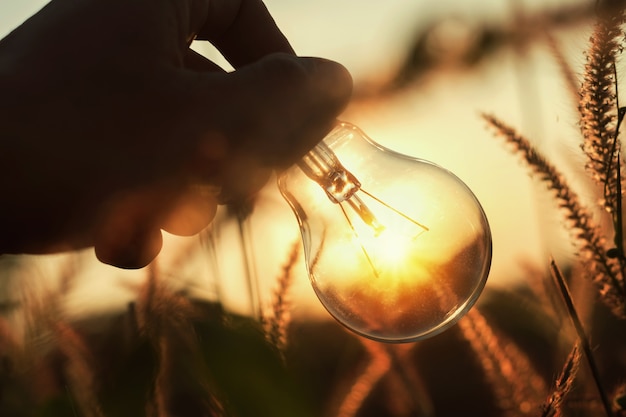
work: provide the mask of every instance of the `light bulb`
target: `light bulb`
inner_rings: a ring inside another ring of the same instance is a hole
[[[492,246],[490,229],[484,211],[470,189],[452,173],[428,161],[399,154],[374,142],[355,126],[347,123],[339,123],[318,145],[278,178],[279,189],[294,211],[300,227],[308,273],[313,289],[326,310],[338,321],[349,329],[365,337],[384,342],[407,342],[416,341],[439,333],[453,324],[475,303],[485,284],[490,267]]]

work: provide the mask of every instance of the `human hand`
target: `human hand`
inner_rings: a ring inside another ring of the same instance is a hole
[[[161,229],[182,235],[196,234],[212,220],[217,205],[256,192],[267,180],[272,170],[293,164],[325,135],[350,97],[351,80],[345,69],[336,63],[314,58],[297,58],[260,0],[54,0],[0,42],[0,159],[0,253],[48,253],[93,246],[100,261],[126,268],[144,267],[159,253],[162,243]],[[212,42],[237,70],[228,73],[188,48],[194,38]]]

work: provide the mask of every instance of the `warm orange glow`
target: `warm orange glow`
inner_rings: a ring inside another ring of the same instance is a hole
[[[467,301],[467,294],[471,293],[475,283],[467,269],[468,265],[480,258],[480,238],[462,250],[449,255],[448,261],[441,261],[441,258],[428,258],[434,253],[422,251],[422,245],[416,245],[414,240],[401,248],[397,242],[393,244],[400,251],[392,253],[392,257],[398,256],[398,262],[386,257],[388,253],[387,248],[377,253],[372,250],[372,262],[378,270],[378,275],[372,274],[372,266],[361,260],[358,270],[346,268],[332,280],[335,289],[326,289],[329,296],[327,302],[336,307],[334,311],[350,324],[368,334],[387,334],[392,340],[395,336],[400,339],[416,329],[430,329],[445,325]],[[428,237],[428,231],[422,237]]]
[[[412,239],[406,236],[395,234],[393,230],[385,229],[382,233],[375,237],[368,239],[370,242],[364,244],[368,247],[375,247],[375,258],[381,262],[384,266],[392,265],[404,262],[408,254]]]
[[[366,265],[362,265],[366,270],[362,271],[363,275],[371,275],[374,280],[386,286],[393,285],[390,281],[402,280],[409,272],[414,275],[415,265],[410,266],[411,271],[406,271],[406,265],[412,263],[411,258],[425,249],[420,247],[419,240],[425,231],[421,229],[417,230],[413,228],[407,230],[396,227],[389,227],[383,222],[384,230],[379,233],[366,233],[360,230],[353,238],[353,244],[362,249]]]

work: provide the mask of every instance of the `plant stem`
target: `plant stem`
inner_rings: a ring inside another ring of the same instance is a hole
[[[618,77],[615,58],[612,63],[615,93],[615,105],[617,112],[617,118],[615,128],[613,133],[613,137],[610,161],[616,161],[616,185],[615,190],[616,194],[614,212],[613,211],[614,242],[618,251],[618,258],[620,265],[622,280],[622,293],[626,295],[626,283],[624,280],[624,270],[626,266],[626,256],[624,248],[623,231],[622,196],[621,173],[621,153],[618,145],[620,128],[626,114],[625,109],[620,107],[618,84]],[[608,182],[611,174],[609,169],[606,176]]]
[[[575,328],[586,358],[605,411],[608,417],[613,417],[611,405],[607,394],[600,381],[600,372],[594,359],[592,350],[588,339],[573,302],[569,288],[561,272],[552,258],[550,264],[551,273],[559,288],[562,296],[565,303],[571,320]]]
[[[237,223],[241,247],[243,254],[244,272],[246,279],[246,284],[251,312],[251,316],[258,321],[262,318],[262,309],[260,299],[260,295],[258,278],[256,272],[255,254],[252,245],[252,238],[250,220],[249,216],[237,211]]]

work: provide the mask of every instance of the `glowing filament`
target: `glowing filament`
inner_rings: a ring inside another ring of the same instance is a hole
[[[363,195],[368,198],[369,206],[356,194],[340,206],[344,216],[354,234],[355,241],[360,246],[367,261],[376,277],[380,277],[385,271],[396,269],[399,263],[406,262],[406,258],[413,246],[414,241],[423,233],[429,230],[428,227],[413,219],[396,209],[388,205],[364,190],[360,190]],[[374,212],[370,207],[374,207]]]

